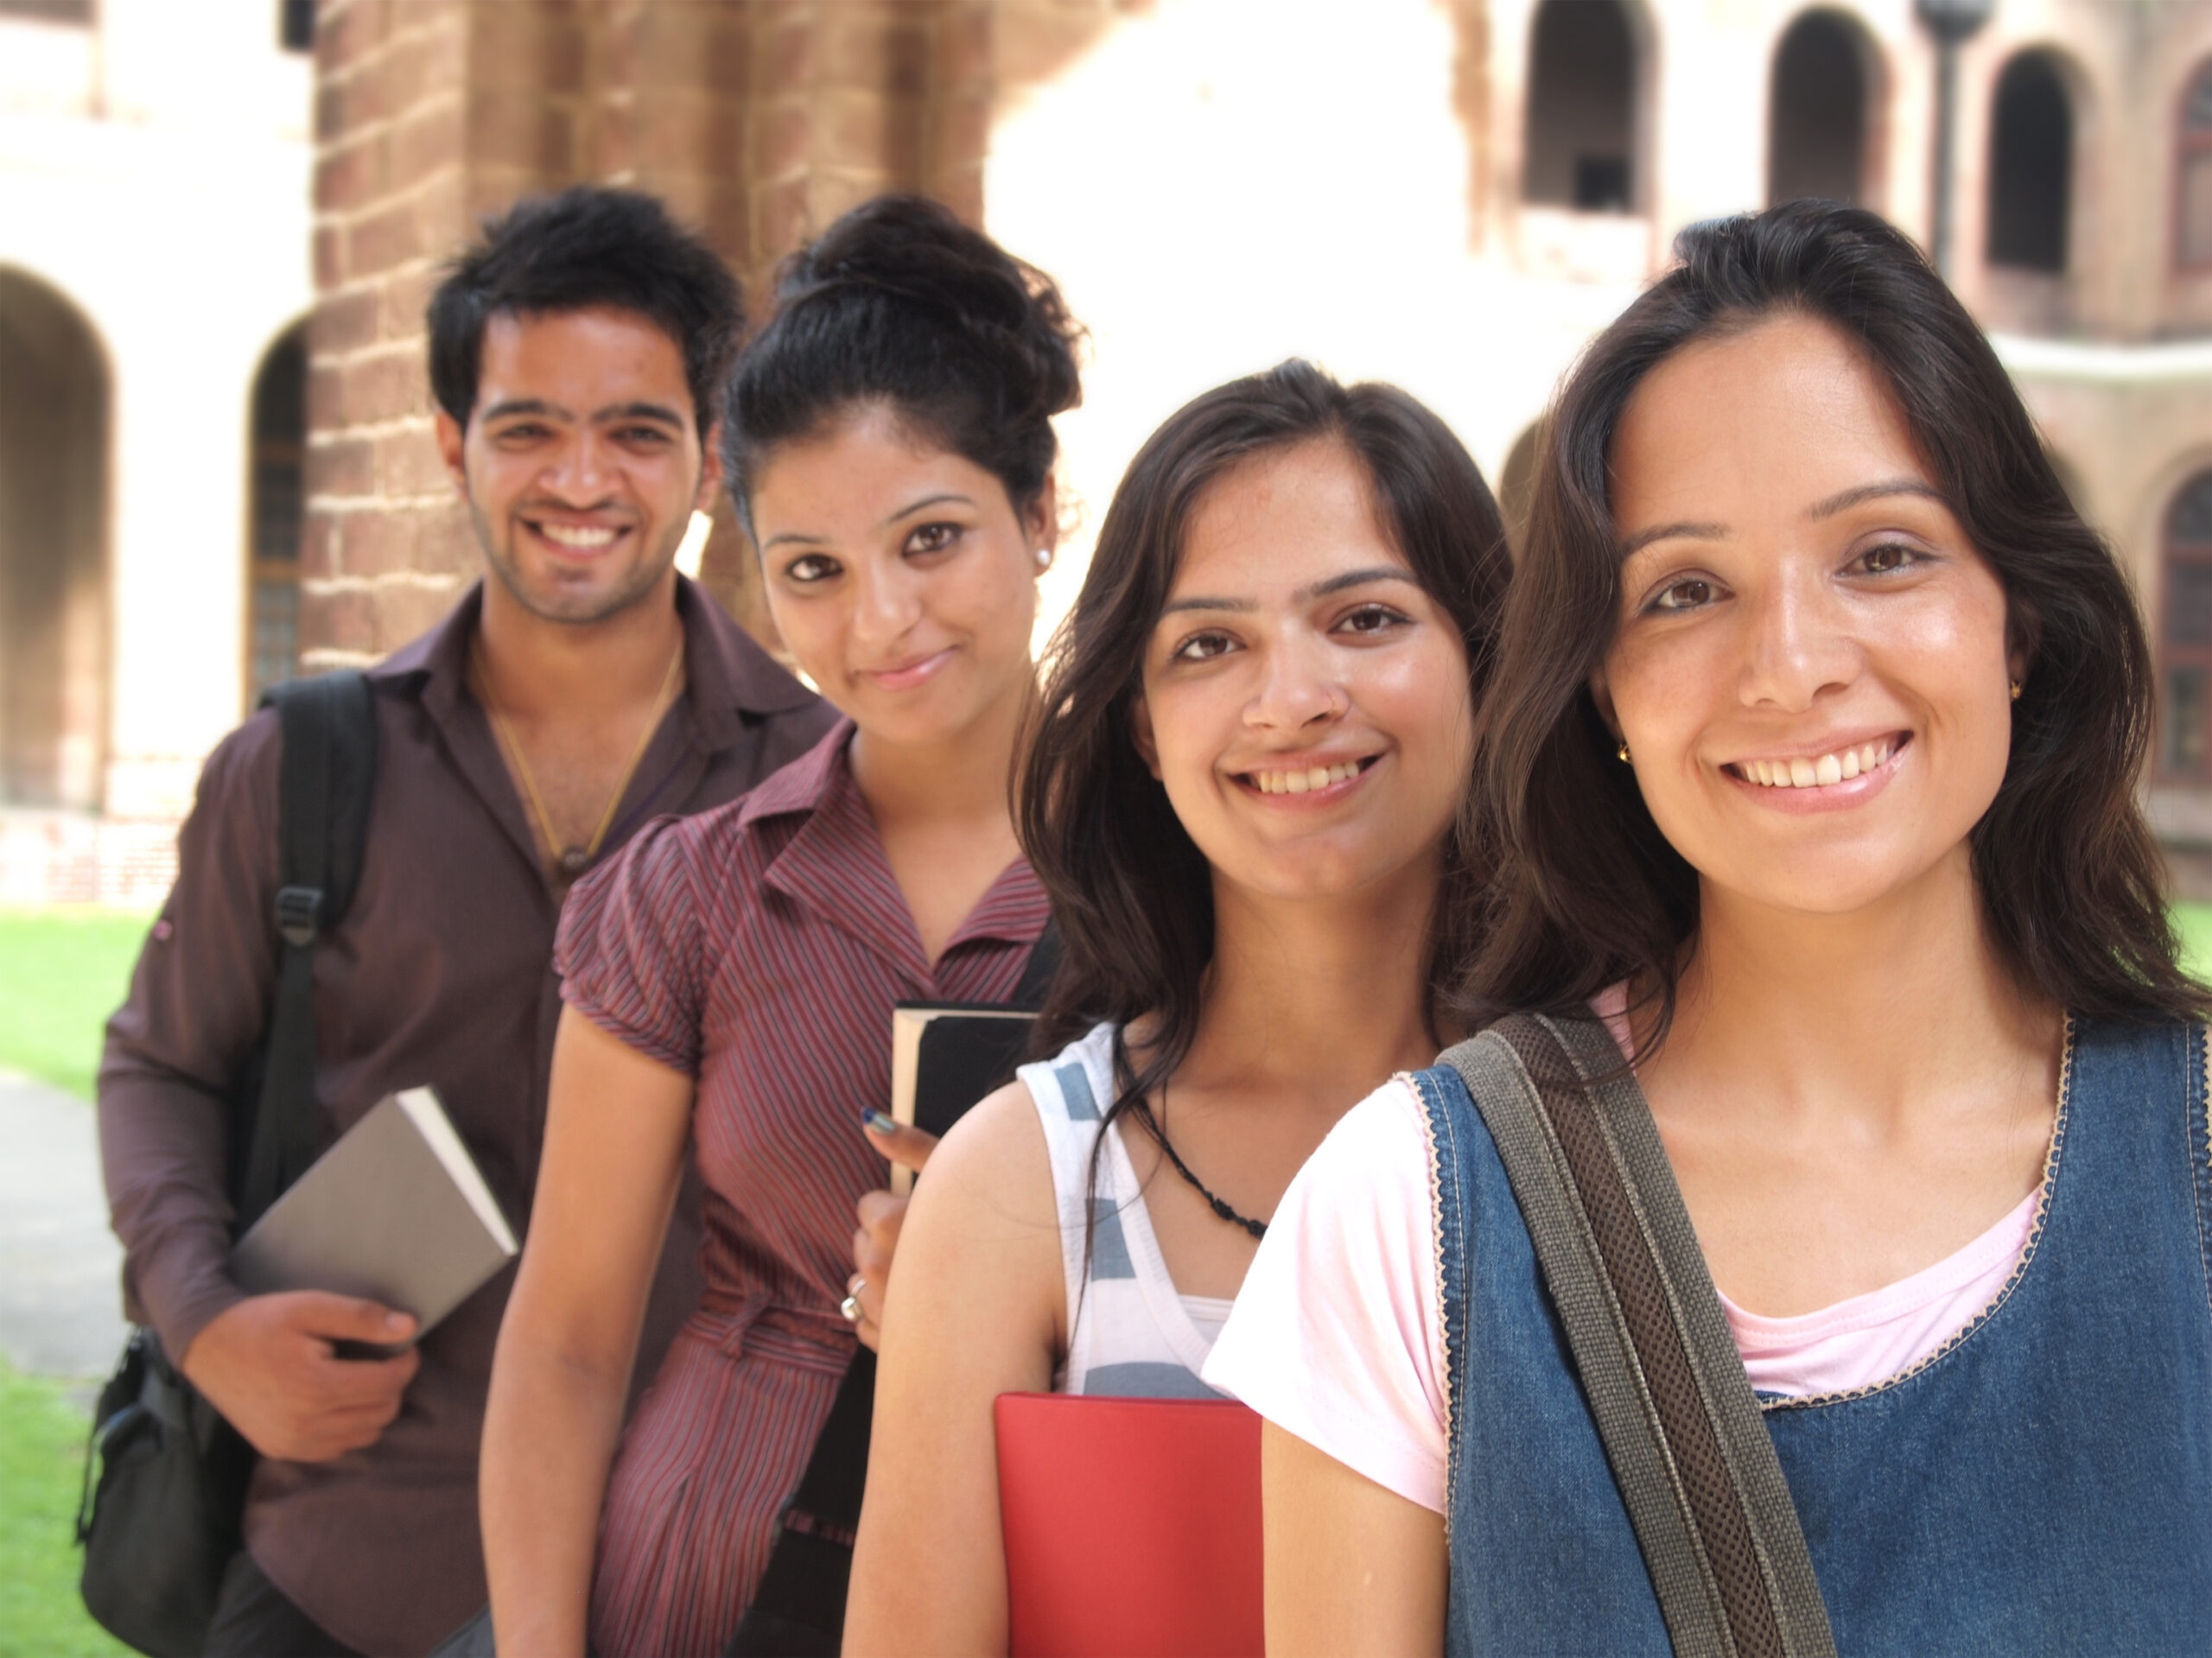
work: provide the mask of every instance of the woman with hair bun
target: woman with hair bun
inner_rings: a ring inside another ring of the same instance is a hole
[[[975,1108],[937,1149],[905,1228],[885,1314],[876,1427],[846,1630],[848,1652],[1005,1652],[1010,1631],[993,1414],[996,1395],[1016,1391],[1206,1399],[1205,1356],[1289,1178],[1338,1115],[1393,1070],[1425,1063],[1454,1026],[1442,1000],[1479,934],[1488,861],[1462,823],[1477,713],[1509,569],[1499,513],[1471,458],[1438,416],[1393,386],[1341,384],[1296,360],[1197,397],[1146,441],[1117,490],[1039,706],[1018,804],[1023,843],[1052,895],[1065,948],[1039,1041],[1064,1048]]]
[[[791,655],[845,717],[816,749],[723,810],[652,825],[569,898],[556,958],[565,981],[534,1216],[494,1364],[480,1482],[493,1617],[501,1649],[536,1654],[720,1653],[754,1595],[778,1528],[855,1348],[846,1299],[855,1204],[884,1173],[858,1122],[888,1102],[890,1010],[898,1000],[1002,1001],[1019,984],[1049,909],[1019,849],[1008,804],[1016,736],[1036,689],[1031,649],[1039,578],[1055,548],[1054,416],[1077,403],[1077,331],[1052,283],[931,202],[886,197],[843,217],[781,272],[777,312],[733,368],[719,433],[726,480],[758,549],[770,612]],[[624,1430],[623,1414],[649,1276],[682,1180],[688,1141],[704,1183],[703,1295]]]
[[[2152,721],[2150,654],[2133,594],[2109,550],[2077,517],[1998,357],[1917,249],[1872,213],[1801,202],[1684,231],[1674,268],[1592,344],[1551,416],[1485,721],[1477,797],[1501,859],[1495,923],[1459,999],[1469,1022],[1506,1028],[1357,1105],[1294,1184],[1207,1373],[1262,1413],[1270,1653],[2175,1653],[2212,1639],[2212,1143],[2207,1140],[2205,988],[2181,970],[2137,791]]]

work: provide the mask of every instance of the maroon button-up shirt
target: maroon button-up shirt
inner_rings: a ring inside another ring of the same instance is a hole
[[[638,1051],[697,1079],[692,1137],[706,1190],[702,1295],[628,1428],[609,1482],[593,1598],[593,1642],[605,1655],[719,1652],[752,1598],[772,1548],[779,1509],[796,1488],[855,1344],[836,1307],[849,1275],[855,1201],[886,1180],[886,1166],[859,1132],[861,1110],[889,1105],[893,1005],[900,1000],[1003,1001],[1014,991],[1049,914],[1049,901],[1026,861],[1009,864],[931,962],[849,763],[846,726],[732,807],[648,827],[619,861],[580,885],[563,919],[558,956],[569,1004]]]
[[[316,948],[317,1085],[327,1146],[391,1090],[432,1085],[518,1235],[526,1228],[536,1180],[551,1045],[562,1005],[550,963],[561,905],[466,670],[481,601],[474,589],[438,627],[370,671],[378,722],[378,771],[363,866],[352,908]],[[180,874],[110,1029],[99,1082],[99,1127],[114,1227],[125,1246],[125,1309],[181,1356],[207,1322],[242,1297],[229,1274],[228,1114],[222,1099],[264,1028],[275,993],[279,725],[267,710],[246,721],[209,759],[180,843]],[[478,1444],[494,1342],[513,1274],[503,1272],[428,1335],[400,1415],[371,1448],[315,1464],[263,1461],[245,1515],[248,1547],[268,1578],[329,1633],[365,1653],[423,1652],[485,1601],[476,1494]],[[814,744],[835,717],[687,581],[676,599],[685,630],[688,690],[662,721],[632,779],[602,854],[609,857],[649,818],[726,804]],[[697,1294],[698,1202],[691,1182],[662,1263],[639,1369],[646,1377]]]

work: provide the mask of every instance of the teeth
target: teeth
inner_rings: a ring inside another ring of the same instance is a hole
[[[1361,768],[1357,761],[1286,772],[1257,772],[1248,774],[1251,782],[1264,794],[1299,794],[1320,790],[1356,776]]]
[[[1738,769],[1750,782],[1763,787],[1804,788],[1831,785],[1870,772],[1888,760],[1893,752],[1892,741],[1888,739],[1808,759],[1770,760],[1754,759],[1738,763]]]
[[[566,525],[549,523],[541,526],[541,531],[547,538],[564,546],[579,549],[589,549],[605,546],[614,539],[617,532],[610,527],[593,525]]]

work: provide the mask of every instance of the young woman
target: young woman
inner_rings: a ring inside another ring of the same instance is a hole
[[[1023,842],[1052,897],[1066,951],[1041,1035],[1068,1045],[976,1107],[935,1153],[906,1222],[886,1309],[872,1459],[846,1629],[847,1651],[1004,1652],[1007,1630],[992,1401],[1008,1390],[1205,1396],[1198,1373],[1282,1190],[1340,1113],[1392,1070],[1422,1063],[1451,1030],[1436,994],[1465,956],[1480,909],[1480,862],[1458,823],[1472,757],[1473,715],[1508,568],[1497,508],[1467,454],[1433,414],[1389,386],[1344,387],[1296,361],[1198,397],[1147,441],[1118,490],[1041,703],[1020,798]]]
[[[506,1651],[601,1654],[720,1652],[742,1616],[855,1344],[841,1312],[854,1201],[884,1178],[855,1120],[888,1101],[890,1008],[899,999],[1003,1000],[1016,984],[1048,914],[1046,896],[1020,855],[1007,802],[1016,735],[1034,689],[1035,581],[1054,548],[1053,416],[1077,400],[1073,327],[1051,283],[931,203],[886,198],[850,213],[786,269],[776,315],[734,369],[721,428],[727,477],[759,549],[772,617],[796,660],[847,718],[816,749],[727,809],[656,825],[569,898],[558,949],[565,989],[533,1221],[494,1366],[481,1471],[484,1522],[496,1636]],[[704,1295],[618,1445],[645,1293],[690,1140],[705,1189]]]
[[[1517,1009],[1610,1017],[1643,1091],[1794,1501],[1838,1649],[1852,1653],[2197,1650],[2212,1626],[2212,1172],[2205,1107],[2205,991],[2177,969],[2155,854],[2133,796],[2150,728],[2149,657],[2131,594],[2108,552],[2074,513],[1994,353],[1916,249],[1872,214],[1801,204],[1685,232],[1678,266],[1601,337],[1561,394],[1507,619],[1478,780],[1501,855],[1502,910],[1471,979],[1471,1020]],[[1669,1638],[1495,1147],[1456,1071],[1391,1083],[1350,1114],[1294,1185],[1207,1374],[1264,1416],[1270,1651],[1664,1652]]]

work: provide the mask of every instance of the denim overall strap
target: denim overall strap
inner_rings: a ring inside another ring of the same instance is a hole
[[[1463,1077],[1503,1159],[1668,1623],[1676,1654],[1833,1655],[1827,1617],[1789,1496],[1642,1094],[1602,1025],[1518,1015],[1442,1057]]]

